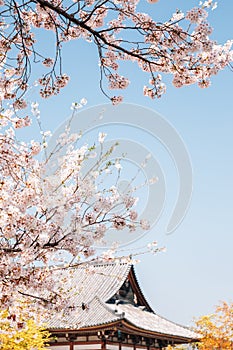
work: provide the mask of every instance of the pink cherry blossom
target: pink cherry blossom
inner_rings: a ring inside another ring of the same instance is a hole
[[[1,120],[0,149],[0,245],[0,304],[3,309],[13,306],[17,308],[17,301],[20,296],[29,302],[34,301],[30,308],[30,313],[35,306],[37,310],[49,307],[51,312],[64,308],[65,292],[59,293],[63,287],[56,278],[55,271],[59,271],[61,265],[67,268],[77,261],[85,263],[96,255],[95,244],[104,240],[106,231],[111,228],[118,230],[127,229],[130,233],[143,224],[137,220],[137,212],[130,210],[136,201],[132,194],[123,195],[119,193],[116,187],[97,189],[98,179],[101,173],[100,165],[108,160],[109,151],[97,157],[95,170],[84,174],[85,163],[91,156],[94,148],[87,145],[76,147],[77,136],[69,135],[68,128],[62,137],[63,142],[41,162],[38,156],[43,148],[43,140],[51,133],[42,131],[42,144],[32,140],[28,143],[17,140],[15,129],[28,126],[30,122],[29,117],[21,118],[15,117],[14,107],[3,112]],[[38,115],[39,111],[38,103],[34,102],[31,106],[34,115]],[[114,258],[106,253],[101,259],[110,259]],[[120,214],[114,212],[119,206],[123,209]],[[105,133],[101,133],[101,142],[104,142]],[[115,167],[115,161],[109,167]]]
[[[139,12],[137,8],[139,0],[126,1],[120,0],[114,1],[114,7],[111,1],[97,2],[91,0],[83,1],[83,5],[76,9],[77,1],[68,0],[66,8],[62,2],[51,0],[38,0],[36,3],[32,1],[25,3],[20,0],[16,12],[13,0],[7,2],[1,2],[1,28],[3,32],[0,42],[2,56],[0,64],[2,71],[0,78],[0,101],[11,100],[16,111],[26,107],[26,103],[22,97],[26,92],[30,85],[31,70],[35,63],[42,64],[43,70],[42,76],[36,78],[41,87],[40,94],[43,98],[48,98],[59,93],[68,84],[70,77],[63,72],[62,53],[66,46],[66,42],[73,40],[85,40],[96,46],[99,57],[100,81],[100,87],[104,94],[116,105],[122,102],[123,97],[112,95],[106,90],[119,89],[127,89],[130,82],[127,76],[120,74],[120,68],[123,60],[136,64],[148,77],[149,84],[141,88],[145,96],[152,98],[160,98],[166,91],[166,87],[162,80],[163,74],[172,74],[174,86],[179,87],[192,84],[196,84],[201,87],[209,85],[212,76],[231,64],[233,55],[231,49],[225,44],[219,45],[211,37],[213,30],[208,22],[208,10],[216,8],[217,4],[213,0],[201,1],[198,6],[184,13],[179,9],[164,23],[157,22],[151,15]],[[38,35],[38,30],[46,30],[55,33],[54,41],[46,42],[40,51],[37,47]],[[54,46],[54,56],[50,57],[51,50],[47,50],[48,46]],[[13,12],[15,20],[9,21]],[[150,0],[149,3],[157,3],[157,0]]]

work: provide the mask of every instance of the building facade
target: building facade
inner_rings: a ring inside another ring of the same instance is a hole
[[[70,290],[67,302],[73,308],[72,312],[66,314],[62,313],[55,317],[47,321],[49,330],[54,338],[48,347],[52,350],[152,350],[162,349],[168,345],[172,345],[190,343],[198,340],[198,335],[188,328],[172,322],[156,314],[148,303],[142,292],[135,273],[134,267],[130,264],[126,263],[115,262],[109,263],[94,264],[88,267],[82,266],[73,269],[72,278],[66,279],[65,275],[61,276],[66,288]]]

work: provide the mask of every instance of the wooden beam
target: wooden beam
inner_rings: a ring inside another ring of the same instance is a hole
[[[103,339],[101,343],[101,350],[106,350],[106,340]]]

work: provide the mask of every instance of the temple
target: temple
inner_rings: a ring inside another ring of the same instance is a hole
[[[154,312],[144,296],[138,283],[133,265],[126,263],[113,262],[115,263],[108,263],[94,264],[89,267],[81,266],[73,269],[72,280],[63,283],[70,283],[70,290],[69,301],[75,306],[75,310],[70,314],[63,314],[53,318],[47,322],[49,330],[54,338],[50,344],[48,349],[55,350],[148,350],[162,349],[168,345],[172,345],[190,343],[198,340],[198,335],[188,328],[172,322],[158,315]]]

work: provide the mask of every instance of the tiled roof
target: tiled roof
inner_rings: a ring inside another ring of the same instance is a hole
[[[106,303],[111,297],[115,295],[123,284],[129,274],[132,265],[125,263],[112,263],[108,264],[91,265],[91,267],[82,267],[74,268],[71,276],[64,270],[60,276],[60,281],[64,281],[66,290],[69,289],[68,297],[69,303],[75,306],[74,310],[67,316],[62,313],[46,322],[49,329],[81,329],[123,320],[128,324],[133,326],[141,330],[159,334],[176,336],[189,339],[198,339],[197,335],[189,329],[167,320],[153,312],[145,311],[142,307],[138,307],[130,304],[123,304],[115,305]]]
[[[145,330],[166,335],[170,335],[194,339],[198,338],[197,334],[188,328],[175,323],[168,320],[152,312],[146,311],[139,307],[134,306],[129,304],[119,304],[117,307],[117,313],[124,313],[124,319],[139,329]],[[109,305],[110,308],[113,308],[113,305]]]
[[[101,264],[92,264],[89,266],[85,266],[81,265],[76,268],[70,269],[69,272],[67,270],[59,271],[57,275],[57,280],[65,285],[65,289],[70,290],[69,295],[69,303],[74,303],[77,307],[83,303],[87,304],[91,302],[96,295],[101,301],[105,302],[111,298],[120,288],[124,282],[128,275],[131,267],[131,265],[126,263],[111,263],[108,264],[104,263]]]
[[[112,310],[105,307],[105,302],[109,300],[114,294],[116,294],[126,279],[130,271],[131,265],[126,263],[116,263],[110,264],[103,263],[101,264],[92,264],[89,266],[80,265],[80,266],[69,271],[65,270],[57,272],[57,276],[53,278],[63,284],[67,295],[67,304],[74,306],[74,311],[69,311],[69,316],[67,316],[62,312],[56,314],[56,317],[53,317],[49,320],[45,319],[46,325],[50,328],[70,328],[72,329],[91,326],[111,322],[119,318],[114,313]],[[87,309],[82,310],[82,305],[87,305]]]
[[[109,309],[105,304],[100,301],[98,297],[95,297],[88,305],[87,309],[83,310],[80,308],[74,312],[72,312],[66,316],[62,314],[58,315],[47,322],[48,329],[75,329],[86,328],[88,327],[111,323],[121,319],[120,314],[115,314],[114,310]]]

